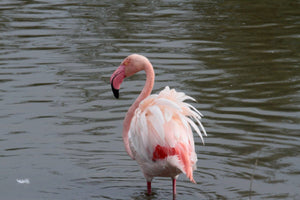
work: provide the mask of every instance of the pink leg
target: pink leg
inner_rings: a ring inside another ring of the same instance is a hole
[[[147,189],[148,195],[151,195],[151,182],[147,182]]]
[[[177,195],[176,194],[176,179],[174,178],[172,179],[173,187],[173,196]]]

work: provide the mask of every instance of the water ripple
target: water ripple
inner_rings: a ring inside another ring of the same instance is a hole
[[[142,53],[150,59],[154,66],[156,74],[155,93],[168,85],[193,97],[198,101],[191,103],[204,114],[203,123],[208,133],[206,145],[202,146],[200,138],[195,138],[199,162],[194,175],[198,184],[191,184],[183,174],[178,179],[178,199],[245,199],[250,198],[299,199],[299,114],[299,27],[298,2],[259,2],[254,3],[227,1],[222,2],[206,1],[197,2],[189,0],[182,3],[167,1],[150,1],[145,3],[128,1],[115,3],[110,1],[83,1],[79,2],[59,0],[47,1],[29,1],[5,0],[0,2],[0,106],[1,110],[0,119],[1,132],[0,137],[0,192],[5,199],[19,199],[19,193],[25,199],[131,199],[171,199],[171,180],[157,177],[153,183],[154,196],[146,196],[145,180],[136,163],[127,156],[122,143],[122,122],[128,108],[137,96],[144,83],[144,73],[129,78],[122,84],[120,100],[113,99],[109,83],[110,75],[125,56],[131,53]],[[30,180],[30,184],[16,184],[16,180]]]

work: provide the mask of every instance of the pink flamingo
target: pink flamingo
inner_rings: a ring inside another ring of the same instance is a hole
[[[171,177],[173,185],[173,195],[175,198],[176,190],[176,179],[180,173],[185,173],[192,183],[196,183],[193,177],[193,172],[196,168],[197,156],[195,152],[193,135],[191,127],[198,133],[204,144],[202,134],[198,127],[194,122],[195,120],[199,125],[206,137],[206,132],[200,121],[202,114],[191,105],[183,102],[188,99],[195,100],[181,92],[176,92],[174,89],[170,90],[168,86],[158,94],[150,95],[154,84],[154,71],[152,65],[146,57],[136,54],[132,54],[126,58],[112,75],[110,79],[111,84],[114,95],[117,99],[119,96],[119,88],[124,78],[132,75],[142,70],[146,71],[146,82],[142,91],[128,111],[124,120],[123,129],[123,139],[126,151],[132,159],[136,160],[140,166],[147,182],[147,191],[150,196],[151,192],[151,182],[154,177]]]

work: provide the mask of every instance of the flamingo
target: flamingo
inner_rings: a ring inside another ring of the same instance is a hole
[[[190,104],[183,102],[188,99],[196,101],[191,97],[186,95],[182,92],[177,92],[167,86],[158,94],[154,94],[150,95],[153,88],[155,76],[153,66],[147,58],[141,55],[133,54],[125,58],[119,67],[115,70],[110,79],[112,90],[115,97],[119,99],[119,92],[120,86],[124,78],[128,77],[140,71],[144,70],[146,74],[146,81],[143,90],[129,109],[124,119],[122,136],[126,151],[131,158],[137,161],[142,171],[147,182],[147,194],[151,195],[151,182],[154,177],[171,177],[174,197],[176,194],[176,180],[180,173],[185,173],[191,182],[196,183],[193,177],[193,172],[196,168],[197,156],[195,150],[192,128],[197,132],[204,144],[202,133],[206,136],[205,130],[200,121],[202,114]],[[196,123],[197,123],[201,128],[201,132]]]

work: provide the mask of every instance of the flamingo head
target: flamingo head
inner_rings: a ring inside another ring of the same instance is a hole
[[[116,98],[119,98],[119,91],[122,81],[123,83],[124,78],[128,77],[144,69],[144,66],[146,62],[149,62],[147,58],[141,55],[135,54],[133,54],[124,59],[120,66],[117,68],[111,76],[110,80],[111,86],[113,93]]]

